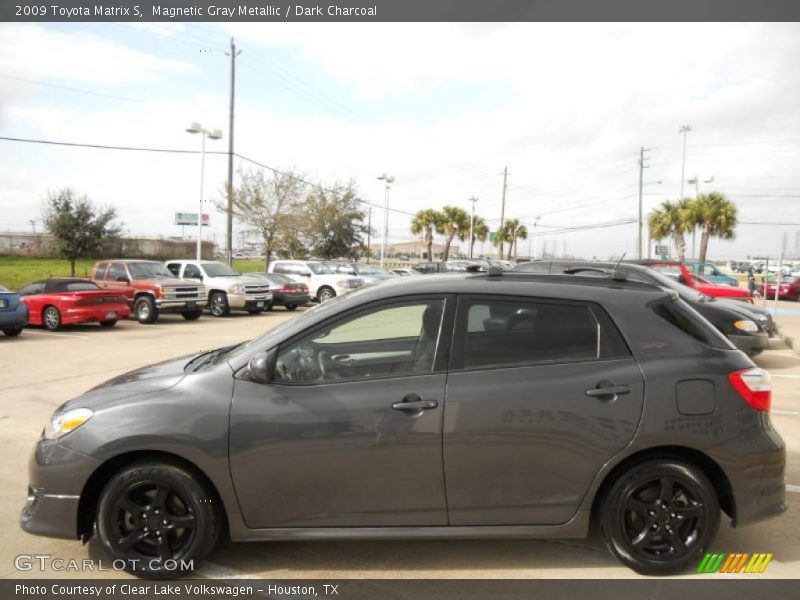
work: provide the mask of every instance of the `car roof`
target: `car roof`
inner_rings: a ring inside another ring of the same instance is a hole
[[[129,258],[127,259],[111,258],[109,259],[104,259],[97,262],[100,263],[107,263],[111,262],[124,263],[152,263],[161,265],[162,263],[160,261],[148,259],[135,259]]]
[[[631,264],[648,265],[654,264],[665,265],[680,265],[685,263],[683,262],[670,259],[660,260],[662,259],[632,259],[623,261],[625,263]]]

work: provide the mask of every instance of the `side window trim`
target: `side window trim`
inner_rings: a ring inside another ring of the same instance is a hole
[[[312,337],[322,330],[351,319],[361,313],[373,312],[380,309],[426,301],[441,300],[444,305],[432,370],[425,373],[407,373],[377,377],[327,381],[321,382],[312,381],[308,382],[273,381],[268,385],[291,386],[295,387],[304,386],[331,385],[351,383],[362,381],[393,379],[404,377],[415,377],[445,373],[450,363],[454,329],[453,325],[456,311],[456,294],[418,294],[409,296],[400,296],[384,300],[366,307],[362,305],[349,310],[318,323],[313,327],[298,333],[282,342],[276,347],[275,358],[277,358],[282,350],[306,338]]]

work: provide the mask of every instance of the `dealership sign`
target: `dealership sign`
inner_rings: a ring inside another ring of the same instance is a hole
[[[175,213],[175,225],[186,226],[196,226],[198,219],[198,213]],[[210,214],[202,213],[202,226],[206,227],[210,225]]]

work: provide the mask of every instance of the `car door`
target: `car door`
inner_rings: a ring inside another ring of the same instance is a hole
[[[581,501],[600,467],[632,441],[643,408],[643,377],[629,350],[607,314],[597,304],[539,299],[483,296],[462,296],[459,301],[448,386],[444,430],[444,465],[450,525],[540,525],[565,523],[575,515]]]
[[[249,527],[411,526],[447,526],[447,517],[441,452],[447,357],[455,300],[444,296],[421,296],[413,299],[395,300],[362,307],[331,319],[281,344],[274,352],[274,380],[266,385],[236,377],[230,420],[230,469],[243,517]]]

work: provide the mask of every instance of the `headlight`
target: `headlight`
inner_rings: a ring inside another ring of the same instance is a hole
[[[335,286],[342,288],[348,288],[349,286],[349,280],[339,280],[335,282]]]
[[[91,418],[94,412],[89,409],[85,408],[76,408],[60,414],[53,416],[44,431],[44,438],[50,440],[59,438],[67,434],[81,426]]]
[[[234,295],[243,295],[245,292],[244,285],[240,284],[236,284],[232,286],[231,286],[228,292]]]
[[[758,331],[758,326],[754,321],[748,320],[739,320],[734,323],[734,327],[739,330],[747,332],[753,333]]]

